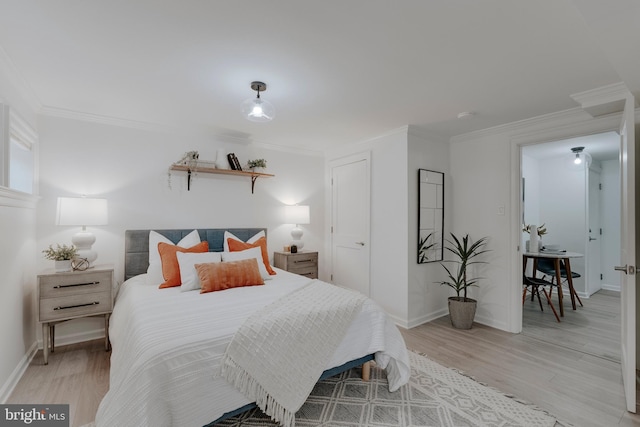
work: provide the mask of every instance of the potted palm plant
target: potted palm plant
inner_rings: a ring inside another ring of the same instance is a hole
[[[456,291],[456,296],[449,297],[448,302],[449,313],[452,324],[455,328],[464,329],[471,329],[477,306],[477,301],[467,297],[467,289],[472,286],[477,286],[478,278],[470,278],[467,274],[467,269],[471,265],[485,262],[476,260],[475,258],[489,250],[484,249],[487,242],[487,236],[472,242],[468,234],[460,239],[451,232],[451,240],[446,239],[447,244],[445,249],[454,255],[455,259],[442,261],[441,264],[448,274],[449,279],[438,283],[448,286]],[[446,263],[452,263],[456,264],[456,268],[451,268],[447,267]]]

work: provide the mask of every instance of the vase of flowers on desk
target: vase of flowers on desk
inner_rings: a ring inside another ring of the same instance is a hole
[[[527,232],[530,236],[529,240],[525,241],[525,248],[526,252],[538,252],[543,248],[542,240],[542,236],[547,233],[547,230],[544,223],[539,226],[532,224],[527,224],[523,225],[523,232]]]

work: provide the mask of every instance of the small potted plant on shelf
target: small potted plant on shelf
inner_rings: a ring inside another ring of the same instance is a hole
[[[456,296],[449,297],[448,301],[448,305],[451,322],[454,327],[460,329],[471,329],[477,306],[477,300],[467,297],[467,289],[472,286],[477,286],[478,278],[472,278],[468,277],[467,270],[470,265],[483,263],[485,262],[475,260],[477,256],[489,251],[485,248],[487,241],[487,236],[472,242],[468,234],[461,239],[451,233],[452,240],[446,240],[447,244],[444,248],[454,255],[456,259],[442,261],[441,264],[448,274],[449,279],[438,283],[451,287],[456,291]],[[456,269],[447,267],[446,262],[457,264]]]
[[[71,245],[71,246],[56,244],[55,248],[51,245],[46,249],[42,251],[46,259],[53,260],[55,263],[55,268],[56,272],[64,272],[71,271],[71,264],[72,260],[77,254],[77,250],[75,246]]]
[[[253,160],[249,160],[248,163],[248,168],[255,172],[260,172],[265,168],[266,168],[267,164],[265,159],[257,159]]]

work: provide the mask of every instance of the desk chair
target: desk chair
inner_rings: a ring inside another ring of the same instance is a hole
[[[546,279],[546,275],[550,277],[553,284],[555,282],[556,274],[554,264],[552,259],[548,258],[538,258],[537,263],[537,270],[544,274],[543,279]],[[566,282],[567,278],[567,274],[565,266],[563,260],[560,260],[560,275],[563,282]],[[571,274],[572,279],[582,277],[579,273],[572,271]],[[578,295],[574,291],[574,295],[582,307],[583,305]],[[553,287],[550,291],[550,295],[552,295]]]
[[[543,279],[528,277],[525,275],[523,275],[523,295],[522,300],[524,305],[527,291],[530,287],[532,298],[536,295],[542,312],[544,311],[539,292],[541,288],[558,322],[560,322],[560,319],[551,300],[550,293],[556,284]],[[545,286],[550,286],[550,291],[548,294]]]

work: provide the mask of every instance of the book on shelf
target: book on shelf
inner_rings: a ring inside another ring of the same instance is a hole
[[[227,156],[231,169],[234,170],[242,171],[242,168],[239,161],[234,153],[229,153]]]

